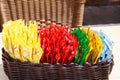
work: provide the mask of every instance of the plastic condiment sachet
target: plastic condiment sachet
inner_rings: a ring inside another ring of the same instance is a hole
[[[113,46],[113,41],[111,41],[109,37],[101,30],[96,33],[100,36],[100,37],[102,41],[103,44],[103,48],[100,56],[99,61],[108,61],[111,57],[112,50]]]
[[[2,36],[4,47],[4,48],[12,58],[21,60],[22,61],[29,61],[33,63],[39,63],[40,61],[40,59],[42,55],[43,51],[40,44],[40,37],[39,39],[36,26],[36,22],[34,20],[33,22],[31,21],[27,24],[25,24],[25,21],[20,19],[21,20],[9,21],[3,24]]]
[[[67,64],[71,63],[74,58],[76,55],[76,50],[78,46],[77,38],[73,35],[72,34],[71,30],[70,29],[69,30],[67,26],[63,26],[52,24],[49,27],[45,28],[41,28],[39,33],[41,38],[41,45],[44,51],[43,56],[42,54],[41,62],[44,63],[49,63],[53,64],[56,63]]]
[[[87,28],[83,27],[82,26],[82,31],[86,32],[87,36],[89,39],[89,45],[88,45],[90,49],[90,50],[86,57],[85,62],[93,63],[93,64],[97,62],[100,56],[101,50],[102,52],[102,46],[103,48],[102,42],[99,36],[100,35],[96,35],[98,34],[94,31],[90,30],[90,27]]]
[[[89,40],[85,32],[80,29],[80,27],[79,27],[75,29],[74,29],[72,33],[74,34],[72,35],[75,35],[77,37],[79,44],[76,54],[76,58],[75,56],[74,62],[79,64],[82,65],[84,64],[86,56],[88,53],[90,49],[88,46],[89,42]]]

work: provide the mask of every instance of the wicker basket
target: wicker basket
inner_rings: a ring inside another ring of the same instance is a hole
[[[4,70],[6,74],[10,80],[108,80],[108,78],[113,66],[113,58],[107,62],[100,62],[96,64],[87,64],[83,66],[81,66],[77,64],[72,63],[68,65],[54,64],[43,63],[39,64],[33,64],[29,62],[21,62],[18,60],[13,59],[7,54],[3,48],[2,51],[3,52],[2,57]],[[51,23],[63,24],[74,27],[78,25],[82,25],[84,8],[85,0],[1,0],[1,5],[2,17],[3,23],[9,20],[24,19],[27,21],[32,20],[36,20],[38,21],[38,25],[50,24]]]
[[[100,62],[96,64],[86,64],[83,66],[81,66],[77,64],[72,63],[68,65],[54,64],[53,65],[48,63],[34,64],[33,64],[29,62],[21,62],[18,60],[12,59],[4,49],[2,49],[3,54],[2,55],[3,64],[4,70],[6,74],[9,78],[11,80],[107,80],[109,79],[109,75],[112,69],[113,65],[113,57],[110,58],[112,59],[107,62]]]

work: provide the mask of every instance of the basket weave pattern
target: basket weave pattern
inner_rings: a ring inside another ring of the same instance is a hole
[[[54,64],[53,65],[48,63],[34,64],[27,62],[21,62],[17,60],[13,59],[6,53],[4,49],[2,49],[3,53],[2,57],[4,70],[6,74],[9,78],[11,80],[106,80],[110,79],[108,78],[113,66],[113,62],[112,58],[109,62],[100,62],[96,64],[92,65],[91,64],[87,64],[83,66],[82,66],[72,63],[68,65]]]

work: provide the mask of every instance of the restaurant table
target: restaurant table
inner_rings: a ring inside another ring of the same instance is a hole
[[[91,25],[91,28],[94,30],[101,30],[106,33],[109,37],[114,43],[113,51],[112,52],[114,56],[114,60],[115,64],[114,63],[113,69],[110,75],[109,76],[109,80],[120,80],[120,68],[119,70],[120,66],[120,60],[119,62],[120,58],[120,24],[106,24],[102,25]],[[1,56],[2,53],[1,50],[0,51],[0,80],[8,80],[8,79],[3,70],[3,68]],[[2,40],[2,33],[0,33],[0,49],[3,47]]]

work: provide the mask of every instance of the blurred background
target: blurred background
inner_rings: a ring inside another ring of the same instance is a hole
[[[83,25],[88,25],[103,24],[111,24],[116,23],[114,24],[119,23],[120,23],[120,0],[86,0],[85,10],[84,12]],[[1,13],[1,9],[0,11],[0,31],[2,30],[2,26],[1,23],[2,25]]]
[[[87,6],[97,6],[110,5],[120,5],[120,0],[87,0],[86,3]]]
[[[86,3],[84,17],[83,24],[86,25],[103,24],[109,24],[116,23],[120,23],[120,0],[87,0]]]

